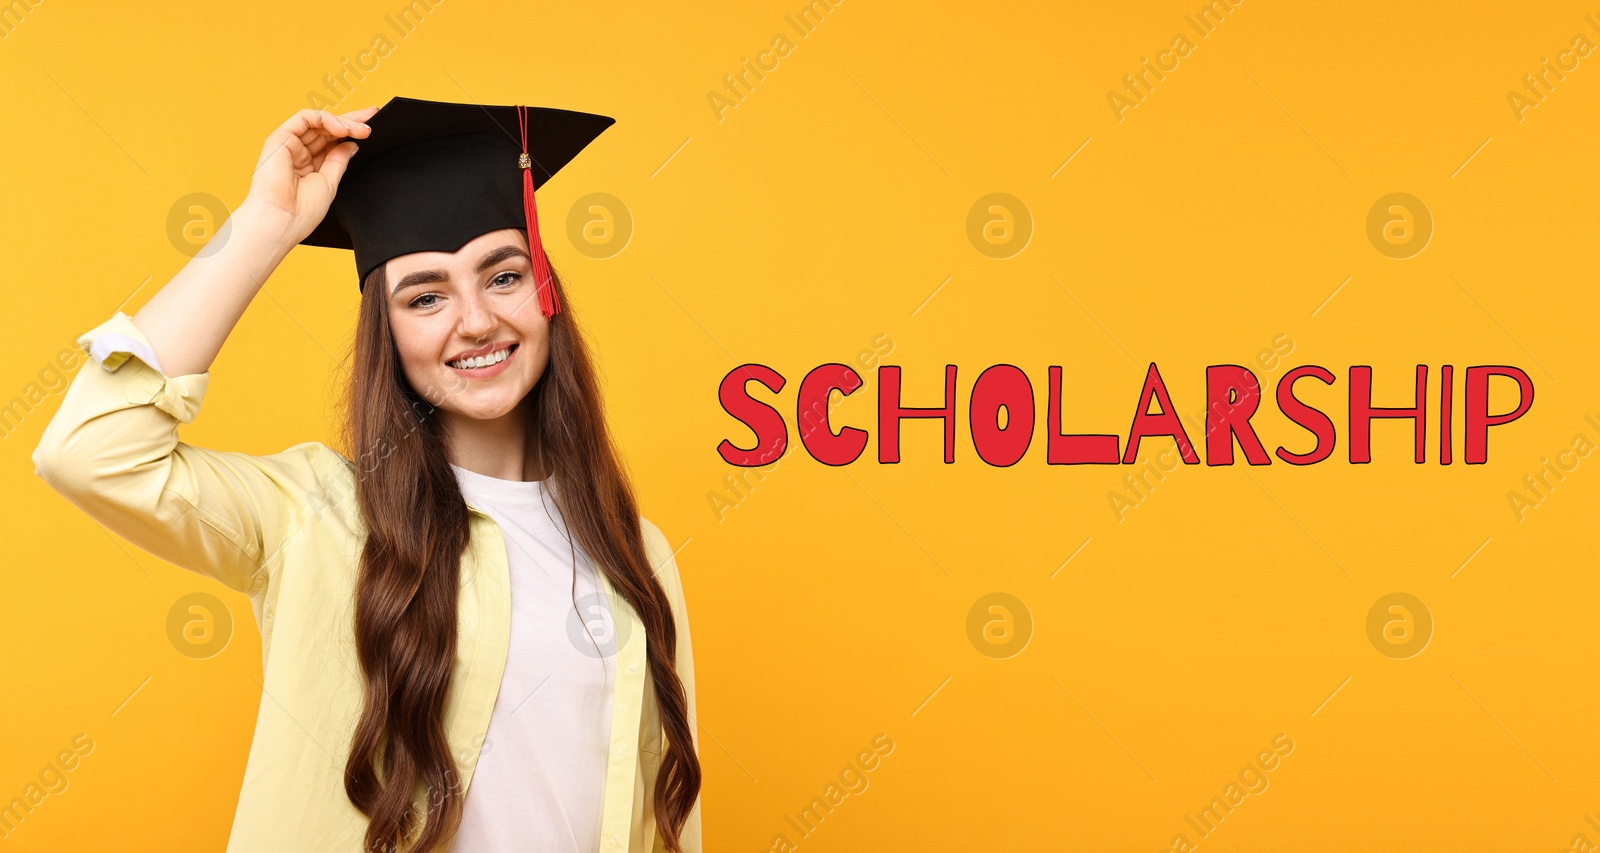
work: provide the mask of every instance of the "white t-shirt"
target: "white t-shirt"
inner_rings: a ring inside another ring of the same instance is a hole
[[[466,500],[489,514],[499,524],[508,551],[512,611],[508,659],[484,744],[465,800],[462,825],[450,848],[453,853],[503,853],[529,851],[592,853],[598,850],[609,743],[615,652],[610,612],[593,561],[569,536],[544,481],[512,481],[485,476],[451,464]]]

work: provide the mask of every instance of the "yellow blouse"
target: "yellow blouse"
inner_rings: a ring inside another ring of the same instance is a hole
[[[196,416],[211,372],[169,378],[128,351],[114,351],[80,369],[32,456],[38,476],[106,527],[160,558],[248,594],[262,638],[264,690],[227,851],[359,851],[368,820],[344,794],[343,775],[362,701],[363,683],[354,646],[354,592],[365,527],[354,498],[354,465],[323,442],[304,442],[265,457],[206,449],[179,442],[176,429]],[[509,570],[500,529],[487,513],[469,504],[471,541],[462,559],[457,654],[444,723],[466,790],[479,757],[508,654],[510,617]],[[660,853],[664,848],[655,830],[652,792],[663,752],[663,736],[641,621],[602,573],[619,635],[610,745],[601,827],[602,853]],[[677,668],[688,695],[690,726],[696,731],[692,652],[679,570],[666,539],[653,522],[639,519],[649,558],[666,592],[677,624]],[[116,332],[148,347],[150,341],[121,311],[76,340],[86,350],[97,335]],[[680,838],[685,851],[700,852],[700,807],[697,802]],[[413,806],[425,815],[426,793],[419,782]]]

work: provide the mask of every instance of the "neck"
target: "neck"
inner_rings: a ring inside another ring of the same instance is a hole
[[[448,457],[451,463],[472,472],[500,479],[520,481],[540,480],[548,476],[538,458],[538,449],[533,444],[525,407],[520,405],[505,415],[494,419],[478,419],[441,411]]]

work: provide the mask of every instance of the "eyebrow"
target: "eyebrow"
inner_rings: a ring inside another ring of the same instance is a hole
[[[435,269],[414,272],[404,276],[391,292],[393,296],[408,287],[422,284],[447,281],[448,277],[444,271]],[[525,251],[514,245],[506,245],[491,251],[480,260],[475,271],[480,273],[512,257],[530,258]]]

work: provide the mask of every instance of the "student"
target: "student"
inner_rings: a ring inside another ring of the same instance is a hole
[[[299,112],[268,137],[245,199],[217,238],[130,318],[121,312],[77,339],[94,361],[79,371],[33,455],[37,473],[85,512],[142,549],[249,595],[262,636],[264,690],[228,851],[700,851],[699,783],[691,646],[678,567],[663,532],[642,516],[605,421],[592,361],[540,241],[533,192],[612,123],[611,118],[562,110],[393,99],[381,110]],[[195,417],[221,345],[267,277],[295,244],[352,248],[362,289],[340,451],[309,441],[265,457],[211,450],[178,441],[177,428]]]

